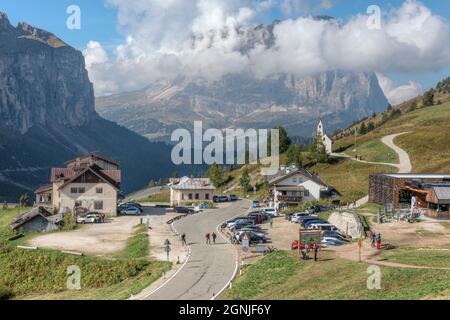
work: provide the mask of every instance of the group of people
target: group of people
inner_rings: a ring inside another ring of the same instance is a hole
[[[207,233],[205,236],[206,244],[210,245],[212,244],[216,244],[217,234],[213,232],[214,233]],[[183,246],[187,246],[186,234],[184,233],[180,236],[182,243]]]
[[[300,251],[302,255],[302,260],[308,260],[309,258],[309,252],[314,252],[314,261],[317,261],[317,256],[319,248],[319,245],[315,243],[310,243],[312,244],[301,244],[300,247]]]
[[[212,234],[208,233],[205,236],[206,244],[211,245],[211,239],[213,244],[216,244],[217,235],[213,232]]]
[[[381,233],[377,233],[373,232],[371,234],[371,245],[374,249],[376,247],[378,250],[381,249]]]

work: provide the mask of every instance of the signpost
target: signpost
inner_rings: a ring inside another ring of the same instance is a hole
[[[242,239],[242,251],[246,254],[250,253],[249,252],[250,246],[250,240],[248,235],[247,233],[245,234],[244,235]]]
[[[361,253],[362,248],[363,244],[363,243],[362,239],[360,239],[358,240],[359,254],[359,260],[360,264],[362,262]]]
[[[167,261],[170,261],[170,256],[171,246],[170,248],[171,244],[170,242],[167,238],[164,244],[165,246],[165,251],[167,255]]]
[[[305,229],[299,229],[299,235],[298,254],[300,258],[302,255],[301,249],[302,245],[309,247],[309,246],[313,244],[317,247],[320,247],[321,242],[322,238],[322,231],[321,229],[317,230]]]

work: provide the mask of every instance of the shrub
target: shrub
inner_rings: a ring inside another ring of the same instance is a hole
[[[10,289],[6,287],[0,286],[0,300],[7,300],[13,297],[14,295],[13,291]]]

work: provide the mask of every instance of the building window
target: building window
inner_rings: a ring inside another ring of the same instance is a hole
[[[209,197],[209,193],[206,193],[205,195],[205,199],[207,200],[211,199]]]
[[[76,188],[71,188],[71,193],[74,194],[78,193],[78,189]]]
[[[185,200],[185,196],[183,192],[182,194],[182,198],[181,196],[182,200]]]
[[[195,195],[195,199],[198,200],[200,199],[200,196],[197,192]]]
[[[103,201],[95,201],[94,204],[94,209],[97,210],[103,210]]]
[[[304,192],[304,196],[307,197],[311,196],[310,195],[310,194],[309,190],[305,190]]]
[[[103,192],[103,188],[99,187],[100,188],[96,188],[96,193],[98,194],[102,194]]]
[[[293,183],[297,183],[297,178],[295,176],[293,179]]]
[[[190,201],[191,200],[193,199],[193,194],[191,193],[190,192],[188,196]]]
[[[85,188],[83,187],[79,187],[78,189],[78,193],[82,194],[85,193]]]

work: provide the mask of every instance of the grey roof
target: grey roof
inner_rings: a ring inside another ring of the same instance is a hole
[[[178,184],[175,184],[171,187],[176,190],[214,190],[216,189],[211,183],[209,178],[194,178],[184,177],[182,178],[181,178]]]
[[[331,187],[323,181],[319,176],[313,174],[306,169],[304,168],[298,168],[294,166],[295,167],[290,167],[279,170],[277,174],[268,177],[269,184],[272,185],[274,184],[298,173],[304,175],[304,176],[320,185],[324,186],[325,187]]]
[[[38,216],[42,216],[44,218],[48,220],[48,219],[52,214],[43,207],[36,207],[31,210],[22,214],[15,219],[11,224],[12,229],[16,229],[20,227],[24,224],[30,221]]]
[[[441,204],[450,204],[450,186],[438,186],[440,187],[435,186],[433,189],[438,199],[440,205]]]

